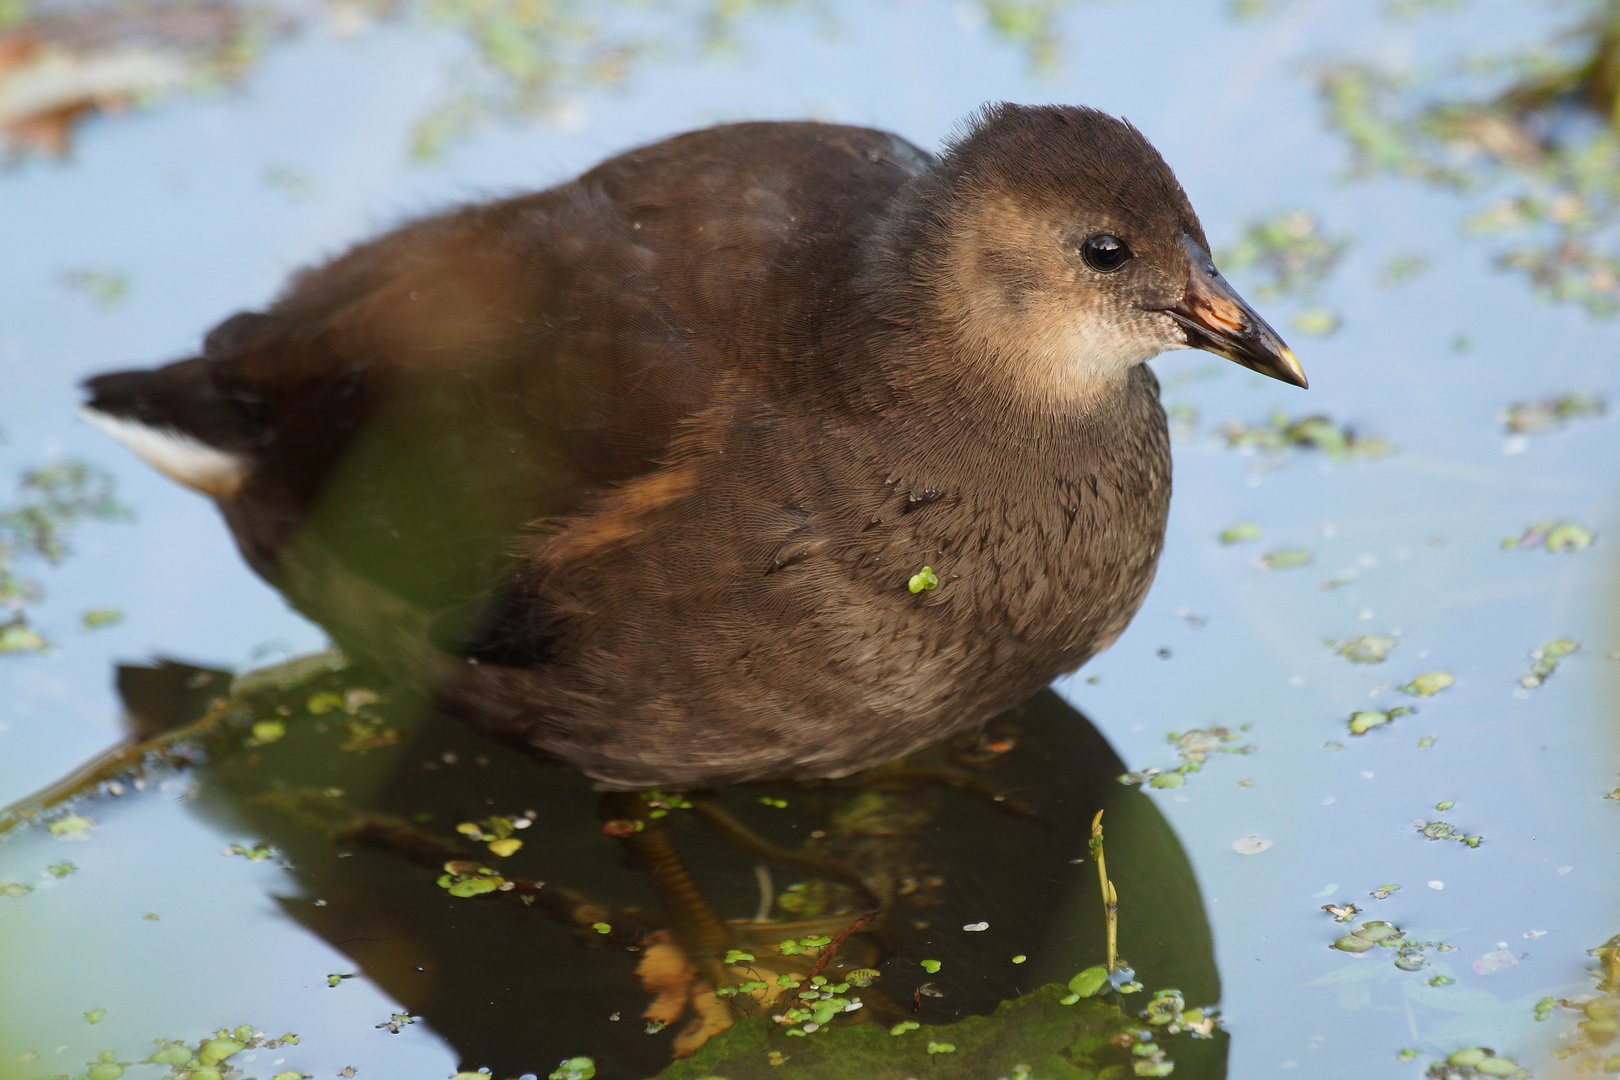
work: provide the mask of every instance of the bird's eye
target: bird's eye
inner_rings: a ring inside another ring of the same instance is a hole
[[[1117,270],[1132,257],[1132,253],[1122,240],[1110,234],[1103,233],[1094,235],[1085,240],[1081,246],[1082,255],[1089,266],[1100,272],[1107,273]]]

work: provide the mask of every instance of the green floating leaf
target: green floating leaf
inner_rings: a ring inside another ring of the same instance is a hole
[[[1099,965],[1085,969],[1071,979],[1068,984],[1070,992],[1083,998],[1095,996],[1109,981],[1107,969]]]
[[[1343,237],[1331,238],[1325,235],[1316,216],[1308,210],[1301,209],[1250,222],[1234,247],[1219,254],[1217,261],[1231,273],[1255,272],[1263,275],[1254,288],[1255,295],[1268,298],[1288,295],[1303,298],[1311,296],[1330,274],[1349,246],[1349,240]]]
[[[1593,395],[1581,393],[1568,393],[1532,402],[1517,403],[1504,410],[1501,418],[1507,431],[1516,434],[1531,434],[1560,429],[1569,419],[1603,416],[1607,409],[1603,400]]]
[[[1294,447],[1320,449],[1334,460],[1375,459],[1394,453],[1397,447],[1381,438],[1363,436],[1323,415],[1312,415],[1292,420],[1285,412],[1274,412],[1266,424],[1248,425],[1228,422],[1221,430],[1229,449],[1277,453]]]
[[[1414,822],[1414,827],[1429,840],[1455,840],[1471,848],[1477,848],[1483,840],[1481,836],[1464,834],[1448,823],[1438,821],[1430,822],[1419,820]]]
[[[1377,727],[1387,724],[1395,717],[1409,711],[1397,709],[1388,711],[1368,710],[1357,711],[1351,715],[1348,724],[1349,730],[1352,735],[1360,736]]]
[[[1249,542],[1259,539],[1263,532],[1263,527],[1259,522],[1249,521],[1243,521],[1230,526],[1223,530],[1218,536],[1220,544],[1227,545]]]
[[[1457,1051],[1447,1057],[1446,1064],[1458,1068],[1473,1069],[1476,1075],[1493,1077],[1512,1078],[1525,1076],[1524,1070],[1515,1062],[1510,1059],[1496,1055],[1492,1049],[1476,1047]]]
[[[1456,680],[1450,671],[1433,671],[1418,676],[1408,683],[1398,688],[1400,691],[1412,696],[1429,697],[1453,685]]]
[[[592,1058],[580,1056],[564,1060],[558,1067],[549,1074],[548,1080],[592,1080],[596,1074],[595,1062]]]
[[[1326,337],[1336,333],[1342,324],[1342,317],[1335,309],[1322,307],[1302,309],[1294,314],[1291,324],[1300,332],[1313,336]]]
[[[1540,548],[1550,553],[1581,551],[1592,545],[1597,536],[1587,527],[1575,522],[1543,520],[1529,527],[1520,536],[1504,538],[1500,546],[1505,550],[1527,550]]]
[[[1308,565],[1315,559],[1311,551],[1303,548],[1284,548],[1262,555],[1259,562],[1265,569],[1280,570],[1294,569]]]
[[[1580,644],[1572,639],[1562,638],[1549,642],[1540,648],[1529,653],[1533,663],[1529,672],[1519,680],[1522,687],[1531,688],[1541,685],[1559,666],[1562,660],[1580,649]]]
[[[20,618],[0,627],[0,654],[39,652],[45,651],[49,646],[48,642],[30,627]]]
[[[931,566],[924,566],[908,580],[908,590],[914,594],[939,588],[940,579]]]
[[[87,632],[115,625],[123,620],[124,614],[120,609],[112,608],[97,608],[84,611],[81,616],[81,629]]]
[[[75,813],[71,813],[51,822],[48,826],[49,833],[60,839],[71,840],[87,840],[91,829],[97,825],[95,821]]]
[[[1374,664],[1384,662],[1389,651],[1397,645],[1395,638],[1372,635],[1361,635],[1341,643],[1329,642],[1335,646],[1335,652],[1354,663],[1363,664]]]

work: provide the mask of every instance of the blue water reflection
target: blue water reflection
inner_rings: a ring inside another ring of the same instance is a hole
[[[1612,692],[1620,419],[1580,419],[1561,431],[1510,438],[1496,416],[1507,404],[1579,389],[1620,402],[1614,326],[1535,301],[1521,280],[1489,270],[1486,243],[1459,235],[1466,200],[1393,179],[1346,185],[1344,147],[1323,123],[1307,64],[1344,55],[1423,60],[1540,33],[1555,15],[1498,2],[1402,22],[1367,4],[1278,2],[1271,18],[1242,22],[1218,4],[1074,4],[1060,19],[1067,44],[1051,77],[1032,76],[1022,55],[949,3],[829,4],[832,28],[799,13],[746,22],[747,52],[715,61],[663,56],[637,68],[625,87],[575,94],[570,126],[492,124],[423,166],[407,156],[412,125],[441,98],[462,46],[443,32],[391,23],[352,39],[318,28],[272,49],[240,87],[85,124],[69,161],[30,160],[0,176],[7,256],[0,264],[0,474],[69,454],[110,468],[137,522],[83,526],[33,620],[60,645],[46,656],[0,656],[0,804],[45,785],[122,738],[112,665],[161,653],[239,670],[321,648],[325,639],[244,568],[212,509],[71,419],[80,377],[185,354],[222,315],[265,302],[290,272],[408,216],[464,200],[551,184],[624,147],[723,119],[809,116],[886,127],[929,146],[985,99],[1077,101],[1128,116],[1174,165],[1218,248],[1254,218],[1304,206],[1354,243],[1322,294],[1345,319],[1331,338],[1292,338],[1313,382],[1308,395],[1232,368],[1206,380],[1177,380],[1209,359],[1184,353],[1157,361],[1169,403],[1198,409],[1197,434],[1176,446],[1176,493],[1164,560],[1143,612],[1116,646],[1060,688],[1134,770],[1176,762],[1165,733],[1240,724],[1254,755],[1215,755],[1180,788],[1146,789],[1181,838],[1212,925],[1233,1077],[1417,1075],[1428,1058],[1482,1042],[1556,1077],[1549,1052],[1566,1023],[1533,1019],[1537,999],[1589,991],[1586,950],[1616,934],[1616,746]],[[458,1055],[424,1025],[377,1030],[399,1003],[363,978],[326,985],[351,959],[288,916],[278,896],[308,902],[291,871],[218,853],[260,839],[255,826],[192,812],[193,778],[183,775],[80,810],[100,823],[81,844],[30,831],[0,845],[0,877],[36,891],[0,900],[0,1078],[72,1073],[109,1046],[134,1055],[160,1035],[191,1038],[222,1023],[298,1031],[304,1042],[245,1064],[266,1077],[285,1065],[318,1075],[450,1076]],[[1274,460],[1226,450],[1218,425],[1261,422],[1274,410],[1320,412],[1395,441],[1399,453],[1379,461],[1335,463],[1302,448]],[[1327,948],[1344,931],[1320,906],[1351,902],[1419,938],[1455,945],[1421,972],[1397,971],[1385,949],[1354,957]],[[1568,555],[1500,550],[1499,541],[1546,517],[1581,521],[1599,536],[1593,549]],[[103,310],[60,283],[62,273],[95,266],[128,274],[128,298]],[[1533,648],[1566,636],[1583,644],[1543,686],[1521,687]],[[1353,666],[1322,643],[1385,634],[1399,642],[1381,666]],[[1358,738],[1345,729],[1351,711],[1403,704],[1420,710]],[[1390,255],[1426,254],[1429,271],[1397,290],[1376,283]],[[1422,671],[1454,670],[1456,686],[1415,703],[1394,688]],[[1412,822],[1440,817],[1486,839],[1479,848],[1421,837]],[[1256,569],[1255,556],[1286,545],[1311,549],[1313,564],[1284,572]],[[1264,524],[1260,544],[1221,546],[1216,534],[1241,519]],[[80,611],[120,607],[121,625],[81,635]],[[57,880],[45,868],[67,858],[78,870]]]

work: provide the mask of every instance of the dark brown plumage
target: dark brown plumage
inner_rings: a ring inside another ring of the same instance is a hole
[[[248,562],[348,647],[433,683],[444,706],[487,733],[569,763],[610,787],[687,787],[766,776],[831,777],[884,761],[990,717],[1106,647],[1125,628],[1148,588],[1161,546],[1171,484],[1165,421],[1146,358],[1191,343],[1303,385],[1293,356],[1213,270],[1201,226],[1168,167],[1135,129],[1091,109],[999,105],[980,114],[938,160],[882,131],[809,123],[745,123],[690,133],[618,157],[555,189],[416,221],[300,276],[267,312],[236,315],[211,332],[198,359],[91,379],[88,415],[176,477],[214,495]],[[913,594],[907,582],[929,565],[940,585]]]

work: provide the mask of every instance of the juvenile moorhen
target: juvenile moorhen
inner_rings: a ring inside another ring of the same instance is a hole
[[[995,105],[980,111],[937,158],[884,131],[817,123],[743,123],[696,131],[621,155],[556,188],[417,220],[300,275],[271,307],[224,320],[193,359],[90,379],[84,416],[173,478],[215,498],[247,561],[351,651],[381,659],[435,689],[442,705],[482,731],[582,770],[608,789],[687,788],[764,777],[834,777],[885,761],[991,717],[1112,643],[1143,601],[1161,548],[1171,487],[1166,422],[1146,360],[1165,349],[1202,348],[1302,388],[1307,382],[1291,351],[1215,270],[1201,225],[1169,167],[1134,127],[1086,107]]]

